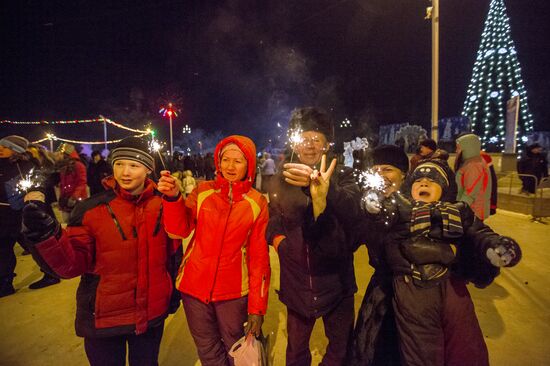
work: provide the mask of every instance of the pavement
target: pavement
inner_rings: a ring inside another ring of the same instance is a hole
[[[475,305],[477,314],[489,349],[491,365],[550,365],[550,225],[531,222],[528,216],[500,210],[496,215],[489,218],[486,223],[500,234],[513,237],[522,245],[523,259],[516,267],[504,270],[492,285],[482,290],[469,286]],[[21,247],[17,246],[17,276],[14,282],[17,292],[13,295],[0,299],[0,366],[40,366],[59,365],[70,366],[87,365],[82,339],[74,335],[75,294],[79,279],[65,280],[59,284],[38,290],[27,289],[29,284],[41,278],[41,273],[31,256],[21,256]],[[184,313],[181,308],[167,319],[159,359],[161,366],[193,366],[200,365],[193,342],[187,327]],[[270,337],[273,365],[284,365],[286,341],[286,311],[274,292],[278,285],[279,264],[276,253],[270,252],[273,273],[268,312],[263,329]],[[355,267],[359,290],[355,297],[356,311],[360,305],[372,270],[369,265],[366,249],[362,246],[355,255]],[[315,326],[310,343],[314,366],[320,362],[327,342],[324,336],[322,321]]]

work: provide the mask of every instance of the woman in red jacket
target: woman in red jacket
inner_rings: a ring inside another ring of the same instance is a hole
[[[170,176],[168,171],[163,171],[158,188],[164,195],[164,223],[166,231],[172,236],[188,240],[189,244],[186,250],[176,283],[177,288],[182,292],[182,299],[189,327],[194,340],[203,366],[213,365],[218,366],[232,364],[227,352],[234,343],[245,334],[253,334],[259,336],[267,306],[270,273],[268,247],[265,238],[265,232],[268,221],[267,199],[252,187],[256,166],[256,151],[254,143],[247,137],[234,135],[223,139],[215,148],[216,177],[214,181],[201,182],[195,190],[184,200],[181,195],[174,177]],[[243,325],[247,321],[243,334]]]

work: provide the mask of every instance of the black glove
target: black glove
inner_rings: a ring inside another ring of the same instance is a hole
[[[417,265],[434,264],[450,265],[455,260],[455,255],[450,244],[444,241],[436,240],[431,239],[425,236],[418,236],[402,242],[400,244],[401,251],[404,257],[410,262]]]
[[[507,237],[502,236],[498,244],[495,248],[489,248],[486,253],[487,257],[490,261],[495,267],[512,267],[516,265],[521,260],[522,254],[521,249],[518,244],[514,239]]]
[[[55,218],[52,218],[46,211],[46,204],[39,201],[28,201],[23,210],[23,218],[22,233],[28,241],[37,243],[47,239],[58,231],[59,225]]]

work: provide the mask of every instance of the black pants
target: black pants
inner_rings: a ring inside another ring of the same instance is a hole
[[[353,332],[354,314],[354,296],[348,296],[343,299],[332,311],[322,317],[324,325],[325,333],[328,339],[328,345],[324,356],[320,366],[343,366],[344,364],[349,340]],[[288,341],[286,353],[286,366],[310,366],[312,360],[309,345],[310,337],[317,318],[306,318],[291,309],[287,308],[288,316],[287,321]]]
[[[100,338],[84,338],[85,351],[91,366],[122,366],[126,365],[126,349],[128,344],[128,358],[130,366],[158,366],[158,357],[161,339],[163,334],[164,322],[156,327],[148,329],[145,333],[138,335],[128,335]]]
[[[14,251],[14,246],[16,242],[16,239],[10,236],[4,236],[0,238],[0,279],[9,278],[13,277],[16,264],[16,257]]]

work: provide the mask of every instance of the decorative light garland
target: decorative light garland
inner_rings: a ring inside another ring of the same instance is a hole
[[[533,131],[533,115],[528,111],[527,96],[521,76],[521,71],[515,47],[510,35],[510,28],[503,0],[492,0],[480,44],[463,108],[462,115],[470,118],[472,130],[480,136],[484,147],[490,143],[504,150],[505,137],[505,120],[506,100],[519,95],[520,108],[516,141],[520,147],[527,134]]]
[[[67,124],[75,124],[88,123],[103,122],[103,119],[87,119],[85,120],[72,120],[50,121],[20,121],[2,120],[1,119],[0,124],[6,124],[25,125],[29,125],[29,124],[33,125],[48,124],[46,125]]]
[[[49,121],[21,121],[1,120],[0,124],[28,125],[58,125],[73,124],[96,123],[101,123],[105,122],[116,127],[133,132],[143,134],[150,134],[149,130],[144,130],[134,129],[123,125],[107,118],[95,118],[97,119],[75,120]]]
[[[38,143],[43,142],[47,140],[55,140],[65,142],[80,144],[98,145],[103,144],[108,144],[117,143],[123,140],[123,138],[121,139],[112,140],[104,141],[86,141],[66,139],[58,137],[52,134],[47,134],[49,135],[45,138],[31,142],[34,143]],[[151,131],[145,131],[147,132],[140,134],[132,136],[134,137],[142,137],[151,134]]]

